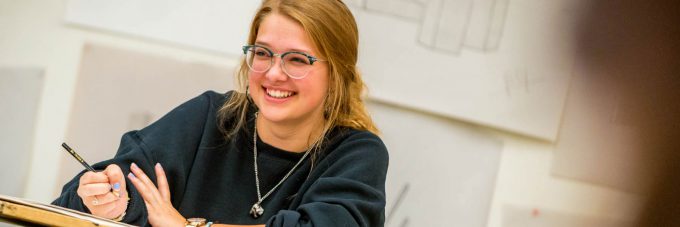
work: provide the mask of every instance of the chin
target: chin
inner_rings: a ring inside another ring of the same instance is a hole
[[[289,113],[288,115],[288,111],[277,109],[270,109],[265,107],[264,109],[260,109],[259,114],[261,116],[267,120],[267,121],[274,122],[284,122],[291,119],[291,117]]]

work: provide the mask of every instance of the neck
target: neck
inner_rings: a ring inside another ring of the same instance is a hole
[[[310,118],[302,122],[294,123],[276,123],[266,120],[264,117],[258,116],[256,120],[257,128],[257,133],[262,141],[268,144],[283,150],[294,152],[304,152],[308,150],[312,144],[322,131],[323,127],[323,117],[321,120],[317,120]]]

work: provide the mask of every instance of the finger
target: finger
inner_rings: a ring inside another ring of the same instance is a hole
[[[128,207],[128,203],[129,199],[126,190],[122,191],[121,192],[122,196],[113,202],[108,204],[103,205],[101,210],[99,210],[104,212],[105,213],[100,213],[102,217],[107,217],[105,218],[112,219],[118,217],[124,212],[126,212],[126,211]]]
[[[91,183],[93,184],[88,184],[82,185],[79,187],[80,193],[82,196],[86,196],[103,195],[110,192],[111,188],[111,185],[107,183]]]
[[[104,203],[106,204],[100,204],[102,203],[98,201],[101,199],[97,199],[96,205],[92,205],[88,206],[91,212],[95,212],[95,210],[97,214],[107,218],[112,218],[118,216],[113,214],[114,212],[113,211],[117,208],[118,204],[114,202]],[[90,203],[94,203],[94,199],[93,201]],[[99,197],[101,196],[96,196]]]
[[[144,183],[151,196],[155,197],[153,201],[154,201],[158,202],[163,200],[156,186],[146,174],[134,163],[132,163],[131,166],[131,170],[138,179],[143,183]]]
[[[139,179],[136,176],[133,172],[132,172],[128,174],[128,178],[130,181],[135,187],[142,197],[144,201],[149,203],[151,202],[155,202],[156,198],[150,190],[148,186]]]
[[[153,186],[155,189],[155,186],[151,180],[149,178],[144,172],[144,171],[139,168],[135,163],[131,163],[130,169],[138,179],[142,182],[148,186],[146,187]]]
[[[104,174],[100,172],[94,172],[88,171],[83,174],[80,178],[80,180],[79,184],[82,185],[93,183],[104,183],[108,182],[108,177]]]
[[[153,198],[148,201],[156,205],[156,204],[160,204],[164,200],[157,188],[156,186],[146,174],[134,163],[132,163],[131,166],[131,170],[134,174],[134,176],[138,178],[141,182],[145,184],[145,187],[150,197],[152,197]]]
[[[113,193],[116,196],[120,198],[121,196],[121,191],[125,191],[126,189],[126,184],[123,173],[121,169],[118,165],[114,164],[112,164],[108,166],[107,167],[103,172],[107,176],[112,187]]]
[[[105,217],[109,219],[112,219],[119,216],[121,214],[116,212],[115,211],[117,207],[117,205],[114,201],[114,203],[108,203],[100,206],[101,209],[106,216]]]
[[[92,206],[97,206],[99,205],[99,201],[96,196],[97,195],[93,196],[86,197],[87,199],[83,201],[85,203],[91,207]],[[88,201],[90,202],[87,202]]]
[[[112,193],[111,194],[110,192],[103,195],[99,195],[95,197],[99,200],[99,205],[103,205],[107,204],[112,203],[120,199],[120,198]]]
[[[157,181],[158,189],[160,193],[163,200],[167,202],[171,202],[170,199],[170,194],[169,185],[167,179],[167,177],[160,163],[156,163],[155,169],[157,177]]]

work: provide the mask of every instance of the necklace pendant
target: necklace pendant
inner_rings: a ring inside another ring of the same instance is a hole
[[[252,207],[250,210],[250,213],[253,218],[257,218],[261,216],[264,212],[264,209],[260,206],[259,202],[256,202]]]

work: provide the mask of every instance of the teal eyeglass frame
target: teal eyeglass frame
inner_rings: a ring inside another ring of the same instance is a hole
[[[263,49],[267,51],[272,57],[272,61],[274,57],[278,57],[282,59],[288,54],[294,53],[303,55],[308,58],[311,66],[315,62],[320,61],[324,61],[308,54],[303,52],[293,51],[291,51],[279,54],[274,53],[273,51],[266,47],[258,45],[247,45],[242,47],[243,53],[247,54],[248,49],[255,47],[258,47]]]

